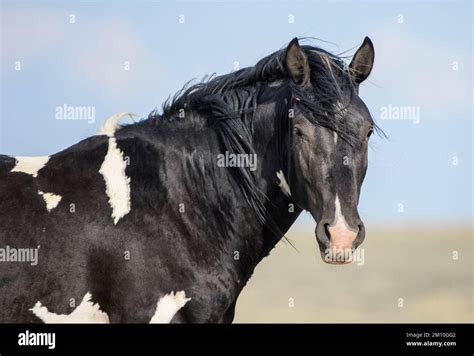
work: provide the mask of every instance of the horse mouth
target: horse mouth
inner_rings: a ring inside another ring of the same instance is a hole
[[[339,265],[348,264],[352,262],[353,262],[353,250],[348,249],[344,250],[329,249],[323,250],[325,251],[320,250],[320,255],[323,261],[328,264]]]

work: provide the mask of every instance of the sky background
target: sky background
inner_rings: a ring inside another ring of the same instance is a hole
[[[375,65],[369,80],[362,85],[360,93],[376,121],[388,136],[388,141],[374,135],[369,150],[369,168],[361,196],[360,213],[366,225],[443,225],[447,223],[472,223],[472,138],[473,134],[472,107],[473,102],[472,5],[468,3],[423,2],[414,4],[404,2],[275,2],[155,2],[107,1],[19,2],[1,1],[1,88],[0,153],[12,155],[48,155],[63,149],[95,133],[104,120],[115,113],[129,111],[144,117],[189,80],[212,73],[223,74],[233,71],[235,61],[242,67],[253,65],[261,58],[283,47],[295,36],[320,38],[311,42],[332,52],[352,55],[367,35],[375,45]],[[55,120],[56,106],[95,106],[95,122]],[[420,110],[419,123],[412,120],[384,120],[380,110],[389,107],[413,106]],[[313,224],[308,213],[299,219],[298,225]],[[124,61],[130,62],[130,71],[124,70]],[[21,62],[21,71],[14,69],[17,61]],[[71,15],[75,15],[75,23],[70,23]],[[180,15],[184,15],[184,23],[180,23]]]

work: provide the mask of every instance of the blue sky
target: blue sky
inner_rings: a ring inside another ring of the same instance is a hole
[[[312,42],[334,52],[353,53],[367,34],[373,40],[376,52],[375,66],[371,76],[361,89],[361,95],[378,123],[390,137],[388,141],[374,137],[369,153],[369,170],[361,196],[360,213],[367,224],[443,224],[447,222],[472,221],[472,80],[472,5],[468,3],[429,2],[413,3],[346,2],[342,3],[281,1],[277,2],[149,2],[111,1],[15,2],[3,1],[1,32],[1,90],[0,153],[14,155],[38,155],[51,154],[95,133],[103,120],[117,112],[130,111],[144,117],[190,79],[212,73],[223,74],[233,70],[235,61],[242,67],[251,65],[264,56],[282,47],[296,36],[315,37],[329,42]],[[94,106],[96,111],[96,122],[55,120],[55,108],[65,104],[75,106]],[[390,107],[413,107],[420,111],[415,120],[387,120],[380,113]],[[123,70],[125,61],[130,62],[130,71]],[[21,62],[21,71],[15,70],[15,62]],[[300,223],[307,223],[310,219],[305,215]],[[180,15],[184,15],[184,23],[179,23]],[[71,15],[75,16],[75,23],[70,23]]]

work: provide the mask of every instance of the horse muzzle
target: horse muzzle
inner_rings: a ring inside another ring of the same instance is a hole
[[[361,220],[356,229],[349,227],[344,221],[338,220],[335,223],[331,224],[326,220],[322,220],[317,225],[315,232],[320,251],[321,257],[324,262],[331,264],[346,264],[353,261],[354,252],[364,239],[365,237],[365,227]]]

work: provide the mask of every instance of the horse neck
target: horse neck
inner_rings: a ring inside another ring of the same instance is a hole
[[[288,86],[268,87],[262,96],[274,98],[263,103],[258,103],[255,115],[258,119],[254,123],[254,133],[253,138],[255,151],[257,155],[259,167],[256,178],[258,186],[267,197],[266,208],[268,216],[263,235],[264,241],[261,256],[266,256],[269,252],[288,230],[302,211],[282,189],[282,174],[287,180],[289,148],[287,135],[289,131],[290,125],[288,113],[290,108],[291,97]]]

